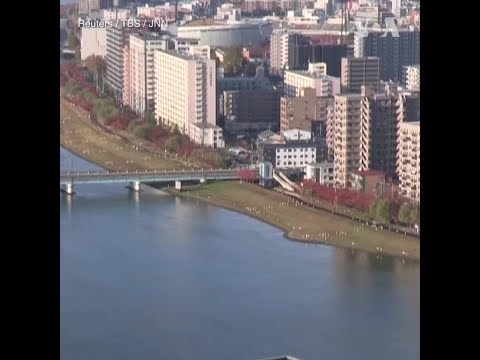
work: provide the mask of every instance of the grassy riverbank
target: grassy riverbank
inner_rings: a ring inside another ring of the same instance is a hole
[[[117,136],[103,132],[93,124],[87,120],[82,118],[72,111],[69,105],[62,99],[60,103],[60,125],[61,129],[60,140],[61,145],[76,154],[108,170],[136,170],[163,169],[186,168],[192,166],[188,163],[173,159],[166,159],[164,155],[158,155],[139,150],[135,150],[134,146]]]
[[[305,242],[325,244],[371,252],[375,252],[419,260],[420,256],[420,240],[408,236],[382,231],[324,212],[312,209],[298,204],[293,200],[282,194],[251,184],[229,181],[231,182],[219,182],[189,187],[180,192],[170,189],[169,192],[183,197],[201,200],[219,206],[246,214],[282,229],[287,237],[293,240]]]
[[[275,226],[283,230],[288,238],[299,241],[324,244],[386,254],[414,259],[420,259],[420,240],[407,236],[377,230],[323,211],[316,210],[300,205],[285,195],[250,184],[233,181],[219,182],[191,187],[180,192],[169,190],[174,195],[195,199],[243,213]],[[154,155],[142,150],[136,150],[126,141],[112,134],[107,134],[87,120],[80,117],[61,101],[60,107],[61,145],[82,157],[106,169],[115,170],[167,169],[191,167],[191,165],[177,160],[167,159],[160,155]]]

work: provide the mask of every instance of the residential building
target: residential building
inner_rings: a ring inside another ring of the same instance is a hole
[[[124,69],[124,76],[129,77],[128,82],[130,86],[127,90],[129,93],[129,103],[123,104],[130,107],[133,111],[142,116],[149,112],[153,112],[155,108],[155,85],[154,62],[154,54],[156,50],[168,50],[168,40],[163,38],[158,33],[138,33],[136,34],[130,34],[128,68]]]
[[[404,122],[399,124],[398,139],[397,171],[399,176],[400,184],[400,195],[401,195],[412,200],[416,203],[420,203],[420,122]]]
[[[84,60],[90,56],[98,56],[105,57],[107,51],[106,42],[106,28],[96,27],[98,28],[81,27],[81,59]]]
[[[393,36],[392,32],[385,32],[385,30],[369,30],[367,36],[363,36],[361,32],[355,32],[354,43],[354,51],[355,57],[380,57],[380,80],[392,80],[396,82],[401,81],[402,77],[403,66],[420,64],[420,30],[411,27],[410,29],[397,29],[398,36]]]
[[[353,57],[349,58],[341,58],[341,89],[342,93],[360,93],[363,85],[370,87],[375,91],[379,91],[380,77],[379,79],[380,59],[377,57],[356,58]]]
[[[326,160],[327,152],[325,139],[313,139],[310,132],[297,129],[293,129],[289,131],[284,132],[280,135],[267,130],[258,135],[257,147],[259,155],[259,161],[270,161],[276,168],[285,169],[297,169],[304,170],[308,164]]]
[[[285,71],[284,86],[286,96],[297,97],[301,95],[301,89],[306,88],[314,88],[316,91],[316,96],[332,96],[340,93],[340,80],[341,79],[326,75],[326,63],[310,63],[308,70],[289,70]]]
[[[411,65],[407,66],[404,66],[403,69],[402,83],[405,87],[405,88],[410,90],[415,89],[420,89],[420,65]]]
[[[106,54],[105,58],[106,62],[106,78],[105,76],[106,83],[119,102],[121,100],[124,87],[124,61],[125,47],[129,45],[130,34],[141,32],[146,30],[143,28],[123,26],[121,22],[117,24],[114,22],[111,27],[106,27]]]
[[[361,156],[361,112],[362,94],[344,94],[335,96],[334,105],[334,163],[335,182],[336,186],[344,187],[348,187],[348,174],[353,171],[358,170],[360,166]]]
[[[390,176],[394,176],[396,172],[397,132],[397,97],[395,93],[376,93],[364,86],[362,90],[361,111],[360,158],[359,170],[374,170],[381,171]]]
[[[221,93],[219,101],[220,105],[220,114],[225,118],[225,131],[232,133],[240,131],[252,131],[250,130],[260,131],[268,129],[275,131],[279,131],[280,107],[280,99],[282,94],[282,90],[270,89],[255,89],[253,90],[226,90]]]
[[[311,180],[322,185],[329,186],[333,187],[335,183],[334,170],[334,163],[330,161],[322,161],[322,162],[307,164],[306,168],[305,179],[307,180]]]
[[[270,73],[273,75],[278,75],[283,76],[284,71],[287,69],[297,69],[301,65],[306,67],[308,56],[304,59],[303,57],[304,51],[300,50],[300,45],[307,46],[309,43],[309,38],[297,33],[293,33],[285,29],[275,30],[270,37]]]
[[[156,97],[155,118],[160,122],[172,126],[176,125],[181,132],[190,136],[197,136],[199,123],[206,129],[215,129],[216,121],[216,81],[215,60],[184,53],[183,52],[155,51],[154,56],[156,87]],[[196,128],[191,128],[191,124],[195,124]]]
[[[420,90],[411,90],[407,91],[398,91],[397,108],[397,116],[398,122],[416,122],[420,121]]]
[[[224,148],[225,144],[223,136],[223,131],[220,127],[213,124],[205,123],[199,122],[201,123],[194,123],[190,124],[190,134],[189,136],[192,141],[198,144],[202,144],[204,146],[214,148]]]

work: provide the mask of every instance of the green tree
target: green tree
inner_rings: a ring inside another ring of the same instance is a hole
[[[146,113],[145,117],[145,121],[151,124],[152,124],[156,125],[156,121],[155,116],[153,112],[150,111]]]
[[[414,224],[420,225],[420,210],[418,207],[414,207],[416,208],[413,208],[410,215],[411,223],[411,224],[416,225]]]
[[[79,93],[82,89],[80,85],[76,82],[73,80],[69,79],[66,83],[64,89],[66,94],[72,96],[73,96]]]
[[[401,205],[399,212],[399,216],[398,217],[400,221],[401,222],[405,224],[411,224],[412,217],[411,219],[411,217],[413,208],[412,207],[409,203],[405,202]]]
[[[176,153],[181,143],[181,136],[177,134],[167,139],[165,145],[166,149],[171,153]]]
[[[69,47],[73,49],[74,48],[76,48],[80,46],[80,42],[76,35],[75,34],[72,30],[70,30],[67,35]]]
[[[151,125],[149,124],[142,124],[134,127],[133,132],[136,137],[147,140],[150,132]]]
[[[100,89],[100,84],[102,84],[102,94],[104,91],[104,75],[106,71],[106,63],[104,59],[100,56],[91,55],[85,60],[85,64],[90,73],[93,75],[96,86],[99,91]]]
[[[394,203],[387,199],[379,198],[372,204],[371,211],[372,215],[377,219],[383,222],[390,222],[395,216],[396,208]]]

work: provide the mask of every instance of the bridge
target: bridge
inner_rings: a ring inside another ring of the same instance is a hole
[[[161,170],[139,171],[81,171],[60,172],[60,185],[65,193],[70,195],[74,194],[74,185],[81,184],[125,184],[135,191],[141,191],[141,183],[156,183],[175,182],[175,188],[180,190],[182,181],[197,181],[201,183],[208,181],[231,180],[238,180],[242,178],[242,172],[238,169],[232,169],[188,170],[185,169],[181,170]]]

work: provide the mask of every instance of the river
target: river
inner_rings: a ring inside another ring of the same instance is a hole
[[[61,273],[61,360],[106,360],[211,359],[254,360],[288,353],[303,360],[419,360],[420,316],[419,265],[387,257],[378,259],[373,255],[328,247],[303,244],[286,240],[279,230],[246,216],[191,200],[176,198],[153,189],[136,195],[119,185],[86,185],[76,187],[77,194],[72,199],[60,194]],[[61,170],[85,170],[97,168],[61,149]]]

